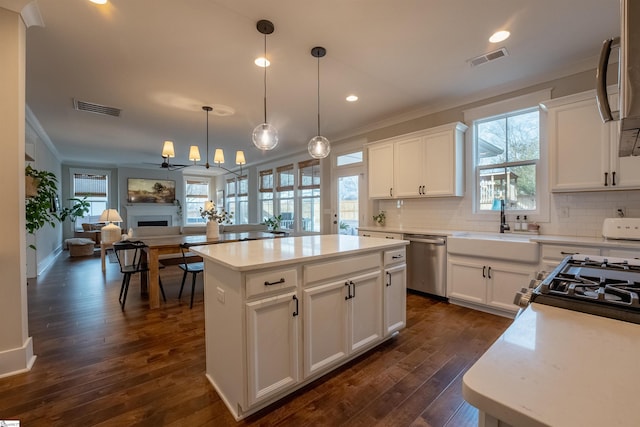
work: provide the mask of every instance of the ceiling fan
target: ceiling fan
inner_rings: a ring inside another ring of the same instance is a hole
[[[199,153],[197,146],[192,146],[190,150],[189,159],[194,161],[194,165],[188,164],[177,164],[171,163],[170,158],[175,157],[175,154],[173,145],[173,141],[168,140],[164,142],[162,153],[162,162],[159,166],[163,169],[171,171],[179,170],[191,166],[197,166],[196,162],[201,159]],[[148,163],[150,164],[157,165],[157,163]]]

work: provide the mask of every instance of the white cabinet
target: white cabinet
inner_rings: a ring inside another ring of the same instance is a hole
[[[393,197],[394,175],[394,164],[393,160],[394,150],[393,142],[387,142],[368,147],[368,189],[370,198],[389,198]]]
[[[598,112],[594,90],[552,100],[543,103],[548,115],[548,132],[550,175],[550,183],[552,191],[584,191],[626,189],[640,188],[640,157],[618,157],[619,142],[618,135],[619,122],[603,123]],[[617,93],[610,96],[611,105],[617,105]]]
[[[384,303],[384,334],[387,336],[405,327],[406,323],[406,250],[404,248],[391,251],[386,251],[384,255],[385,264]]]
[[[353,353],[370,347],[382,339],[383,305],[383,295],[379,253],[348,259],[318,264],[311,266],[305,266],[305,283],[303,291],[304,355],[304,377],[306,378],[335,365]],[[359,274],[345,274],[348,268],[354,271],[363,271]]]
[[[553,244],[543,243],[541,246],[541,262],[540,269],[549,273],[562,261],[562,260],[568,256],[578,254],[599,256],[601,253],[600,248],[596,246],[560,244]]]
[[[296,384],[299,380],[299,318],[300,308],[299,299],[296,292],[290,292],[285,294],[246,303],[247,341],[247,365],[248,393],[249,405],[253,405],[278,393]]]
[[[449,256],[447,274],[448,297],[451,302],[460,304],[502,315],[513,315],[520,308],[513,303],[516,292],[527,286],[534,275],[537,265],[532,265],[509,262],[502,262],[474,257]]]
[[[369,198],[393,198],[459,196],[463,196],[464,172],[464,136],[467,126],[461,123],[453,123],[388,139],[369,146]]]

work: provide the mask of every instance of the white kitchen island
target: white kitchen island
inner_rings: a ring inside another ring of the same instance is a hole
[[[640,353],[640,325],[555,307],[533,303],[525,310],[493,345],[469,370],[463,378],[463,395],[468,402],[480,410],[479,425],[487,427],[508,426],[520,427],[541,426],[584,427],[589,426],[640,426],[640,416],[636,405],[640,380],[637,357]]]
[[[381,343],[406,325],[406,279],[405,248],[408,241],[337,235],[319,235],[238,242],[221,245],[198,246],[192,249],[204,258],[206,362],[206,375],[236,419],[241,419],[272,403]]]

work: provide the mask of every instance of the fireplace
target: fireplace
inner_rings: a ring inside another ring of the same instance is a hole
[[[150,226],[169,226],[168,221],[164,220],[154,220],[148,221],[150,220],[140,221],[140,219],[137,223],[138,228],[139,227]]]
[[[127,227],[154,226],[167,226],[180,225],[180,221],[177,215],[177,207],[173,205],[140,204],[126,206],[127,222],[126,220]]]

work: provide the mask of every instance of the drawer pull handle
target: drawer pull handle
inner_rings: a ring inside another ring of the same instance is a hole
[[[392,283],[391,284],[391,280],[392,276],[390,272],[386,272],[387,278],[388,280],[386,284],[387,287],[390,287]]]
[[[485,278],[486,278],[486,266],[483,266],[482,271],[482,277]]]
[[[561,251],[560,253],[563,255],[575,255],[580,253],[578,252],[569,252]]]
[[[279,280],[274,282],[270,282],[266,281],[264,282],[264,286],[269,286],[278,284],[285,283],[285,279],[283,278],[282,278]]]
[[[345,284],[344,285],[348,287],[348,294],[349,295],[345,296],[345,300],[348,300],[352,298],[350,284],[349,282],[345,282]]]
[[[371,237],[371,235],[369,234],[363,234],[363,237]]]
[[[392,256],[392,259],[399,259],[403,258],[403,255],[396,255]]]
[[[488,270],[488,276],[486,276],[490,279],[492,278],[491,273],[491,268],[489,265]]]

